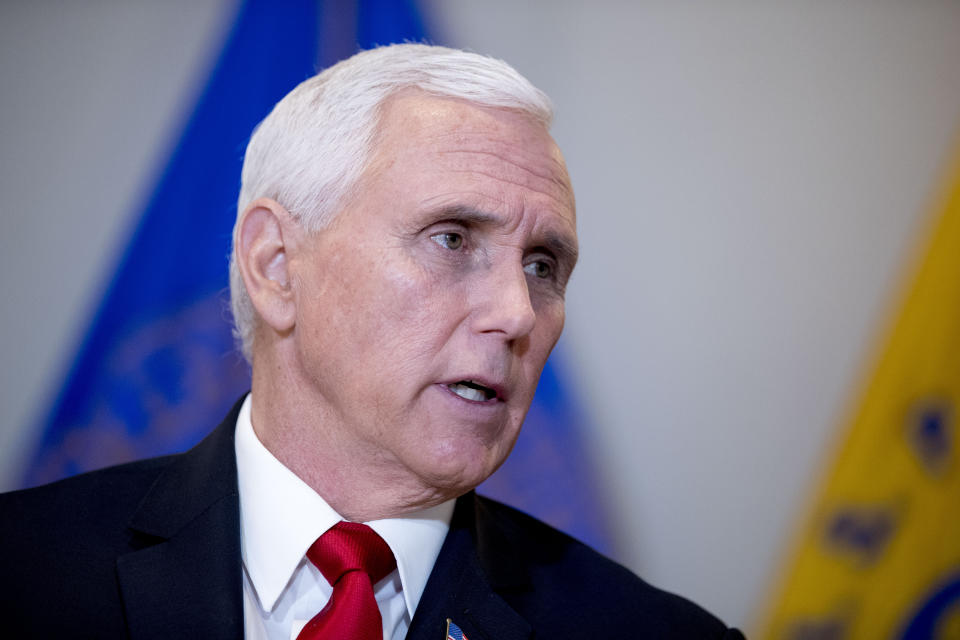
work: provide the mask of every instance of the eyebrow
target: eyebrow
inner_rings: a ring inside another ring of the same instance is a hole
[[[466,224],[478,226],[500,224],[504,223],[502,217],[463,205],[454,205],[440,209],[437,214],[445,218]],[[575,242],[571,241],[566,235],[551,231],[544,234],[542,241],[538,245],[550,250],[560,260],[568,263],[572,270],[578,259],[578,248]]]
[[[435,212],[435,215],[448,219],[467,224],[472,224],[480,226],[485,225],[492,225],[503,222],[501,218],[491,213],[482,211],[463,205],[454,205],[452,206],[444,207]]]
[[[557,256],[557,259],[568,264],[569,269],[573,269],[577,262],[579,253],[577,245],[570,242],[566,236],[551,232],[546,234],[544,245]]]

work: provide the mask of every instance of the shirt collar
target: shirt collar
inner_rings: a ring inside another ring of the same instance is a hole
[[[248,395],[239,411],[235,441],[240,501],[242,559],[262,607],[267,611],[272,611],[311,544],[322,534],[343,519],[324,499],[272,455],[255,434],[251,420],[252,397]],[[428,509],[400,517],[367,522],[386,542],[396,557],[406,608],[412,619],[448,530],[455,502],[451,500]]]
[[[427,583],[437,557],[448,532],[456,500],[450,500],[431,508],[396,518],[372,521],[367,523],[373,529],[385,540],[396,558],[402,586],[405,603],[411,620]]]

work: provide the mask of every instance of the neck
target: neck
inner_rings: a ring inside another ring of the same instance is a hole
[[[256,364],[253,368],[251,421],[257,438],[276,458],[322,497],[339,514],[349,521],[363,522],[399,516],[431,507],[457,496],[426,485],[410,475],[386,453],[370,443],[359,441],[353,435],[347,421],[330,409],[329,405],[309,389],[290,367],[285,367],[276,362],[264,362],[255,360]]]

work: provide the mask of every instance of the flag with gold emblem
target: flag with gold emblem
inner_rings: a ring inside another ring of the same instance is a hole
[[[960,639],[960,455],[957,426],[960,403],[960,157],[957,153],[914,262],[909,267],[905,284],[860,396],[856,399],[838,451],[819,490],[804,529],[756,637],[789,640],[849,639],[892,640]]]

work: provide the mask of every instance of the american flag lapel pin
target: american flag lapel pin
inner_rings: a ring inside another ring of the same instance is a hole
[[[446,621],[447,624],[445,640],[468,640],[468,638],[464,635],[462,631],[449,617]]]

